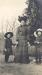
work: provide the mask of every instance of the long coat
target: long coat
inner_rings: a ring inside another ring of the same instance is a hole
[[[18,42],[18,44],[16,48],[16,54],[15,58],[16,56],[16,61],[19,62],[24,62],[22,63],[28,62],[29,57],[28,52],[28,44],[27,43],[29,39],[28,33],[29,35],[29,30],[27,25],[23,25],[22,27],[22,25],[18,27],[17,32],[16,39]]]

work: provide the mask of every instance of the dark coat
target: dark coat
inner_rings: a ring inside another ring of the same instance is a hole
[[[5,46],[6,50],[10,53],[8,54],[12,54],[12,40],[8,38],[6,38],[5,41]]]

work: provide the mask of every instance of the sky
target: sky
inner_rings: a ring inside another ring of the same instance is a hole
[[[6,28],[6,24],[7,20],[10,21],[14,20],[20,15],[23,13],[24,9],[26,6],[25,5],[25,1],[27,0],[0,0],[0,32],[2,32],[2,28],[3,28],[3,32],[5,32]]]

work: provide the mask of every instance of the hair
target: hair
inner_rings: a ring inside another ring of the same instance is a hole
[[[25,16],[21,17],[20,15],[18,18],[19,23],[20,22],[23,20],[25,23],[27,21],[27,17]]]

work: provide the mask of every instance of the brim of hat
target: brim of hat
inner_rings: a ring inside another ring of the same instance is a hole
[[[7,35],[10,34],[10,38],[13,37],[13,33],[12,32],[9,32],[5,33],[4,37],[7,38]]]
[[[42,31],[42,29],[40,28],[38,29],[36,30],[38,31]]]

